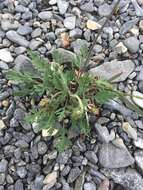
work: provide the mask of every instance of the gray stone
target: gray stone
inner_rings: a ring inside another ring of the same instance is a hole
[[[100,163],[102,167],[109,168],[119,168],[126,167],[133,164],[134,162],[134,160],[129,151],[124,147],[125,148],[120,148],[113,145],[114,144],[108,143],[110,144],[102,144],[100,149],[99,152],[99,163]]]
[[[24,190],[23,184],[21,180],[19,178],[15,183],[15,190]]]
[[[139,48],[140,41],[139,43],[139,41],[136,37],[132,36],[133,37],[130,37],[126,39],[125,38],[124,44],[128,49],[131,53],[135,53],[138,52]]]
[[[24,47],[28,47],[29,43],[25,38],[19,35],[16,31],[11,30],[6,33],[6,37],[11,41],[15,43]]]
[[[103,64],[90,70],[90,73],[97,77],[101,78],[102,79],[108,80],[114,76],[117,76],[115,75],[119,74],[121,75],[112,82],[118,82],[125,81],[129,75],[133,72],[135,66],[133,62],[130,60],[121,61],[113,60],[115,61],[107,62],[106,62]]]
[[[73,61],[76,57],[76,55],[72,52],[62,48],[59,48],[55,50],[60,54],[61,58],[60,62],[61,61],[63,63],[72,63]]]
[[[13,22],[13,23],[9,20],[5,20],[5,19],[1,21],[1,27],[3,31],[14,30],[16,30],[19,26],[20,24],[16,21]]]
[[[64,0],[58,0],[57,3],[57,4],[60,14],[65,14],[69,6],[69,2],[68,2]]]
[[[39,48],[37,47],[40,47],[43,43],[43,41],[39,40],[32,39],[30,42],[29,47],[31,50],[35,50]]]
[[[101,5],[100,5],[98,9],[98,14],[102,17],[106,17],[110,14],[112,10],[112,6],[111,6],[106,3],[105,3]]]
[[[22,148],[22,149],[30,147],[29,146],[29,144],[24,140],[18,140],[15,144],[15,146]]]
[[[138,75],[137,78],[138,81],[143,81],[143,66],[142,66]]]
[[[79,175],[80,175],[81,171],[78,167],[74,167],[76,168],[71,169],[70,173],[69,173],[67,181],[68,183],[72,183],[76,180]]]
[[[80,53],[80,52],[82,48],[86,48],[90,45],[89,44],[86,40],[81,39],[77,39],[77,40],[71,43],[71,46],[76,54]]]
[[[88,182],[84,184],[84,190],[96,190],[96,185],[94,183]]]
[[[143,8],[140,7],[137,1],[138,0],[131,0],[132,3],[135,9],[136,15],[139,17],[143,17]]]
[[[85,154],[85,157],[92,163],[96,165],[98,161],[98,159],[95,153],[96,152],[91,151],[87,151]]]
[[[46,21],[50,21],[52,19],[53,15],[51,11],[42,11],[44,12],[40,12],[38,15],[41,20]]]
[[[0,60],[1,60],[7,63],[13,62],[14,59],[11,54],[9,50],[8,52],[8,49],[0,49]]]
[[[133,91],[132,96],[132,98],[135,104],[142,108],[143,108],[143,94],[137,91]]]
[[[18,176],[21,178],[25,178],[27,174],[27,171],[25,167],[21,166],[22,167],[17,167],[17,171],[16,171]]]
[[[4,173],[0,173],[0,185],[3,185],[5,181],[5,180],[6,177]]]
[[[68,175],[69,171],[70,173],[71,167],[67,165],[66,165],[63,170],[62,169],[61,175],[64,176]]]
[[[134,141],[133,142],[134,146],[138,148],[143,149],[143,139],[139,137],[138,138],[138,139]]]
[[[19,5],[16,6],[15,9],[16,12],[23,13],[29,11],[27,10],[29,9],[24,6],[19,4]]]
[[[139,20],[138,18],[125,22],[121,27],[120,30],[120,34],[122,35],[129,31],[134,25],[136,25]]]
[[[95,129],[97,133],[99,141],[100,141],[104,143],[108,143],[110,140],[110,135],[108,130],[107,127],[102,127],[100,124],[96,123],[95,125]]]
[[[18,29],[17,31],[19,34],[25,36],[23,35],[27,35],[31,33],[32,32],[32,28],[28,26],[24,25],[21,25]]]
[[[67,150],[61,153],[59,153],[59,154],[56,161],[58,162],[56,163],[63,164],[65,165],[68,161],[72,154],[72,150]]]
[[[75,183],[75,190],[83,190],[83,186],[85,178],[85,176],[86,172],[82,172],[78,178],[77,179]]]
[[[29,20],[32,19],[32,12],[30,11],[28,11],[22,14],[22,18],[25,20]]]
[[[32,38],[35,38],[41,35],[42,31],[41,28],[36,28],[31,34]]]
[[[0,162],[0,173],[5,173],[7,169],[8,163],[8,161],[4,159],[3,158]]]
[[[32,65],[31,61],[27,56],[23,55],[18,55],[20,56],[17,56],[14,62],[15,64],[15,68],[14,66],[15,70],[25,72],[34,72],[34,69]]]
[[[11,94],[7,91],[3,91],[5,92],[0,93],[0,101],[1,101],[9,97],[10,95]]]
[[[33,188],[32,186],[31,190],[42,190],[44,177],[43,175],[39,175],[41,176],[36,176],[36,177],[34,181]]]
[[[47,146],[45,142],[44,141],[40,141],[38,144],[38,152],[40,155],[44,155],[47,151]]]
[[[80,9],[86,12],[94,12],[95,10],[94,3],[93,5],[93,0],[89,0],[88,2],[86,1],[82,1],[86,3],[83,3],[80,7]]]
[[[26,48],[21,46],[22,47],[17,47],[15,48],[15,52],[17,55],[22,54],[25,52],[26,52]]]
[[[127,169],[123,169],[117,170],[118,169],[108,170],[105,169],[101,171],[107,176],[107,177],[112,179],[115,183],[120,184],[124,189],[129,190],[143,190],[143,179],[141,175],[134,169],[129,168],[129,169],[125,170]]]
[[[71,38],[80,38],[82,35],[82,30],[78,28],[74,28],[76,29],[71,30],[69,34]]]
[[[5,62],[1,61],[0,62],[0,69],[4,70],[8,70],[9,68],[9,67]]]
[[[143,175],[143,151],[141,150],[142,151],[137,151],[134,153],[135,161],[136,164],[140,173]]]
[[[139,120],[136,120],[135,123],[136,125],[139,129],[143,129],[143,121]]]
[[[71,30],[75,28],[76,20],[76,16],[68,16],[70,17],[66,17],[64,20],[64,25],[67,29]]]

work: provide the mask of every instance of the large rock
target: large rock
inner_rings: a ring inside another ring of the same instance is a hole
[[[99,161],[102,167],[109,168],[119,168],[126,167],[133,164],[134,163],[134,159],[133,158],[129,152],[124,146],[124,148],[120,148],[113,145],[114,144],[108,143],[110,144],[102,144],[100,149],[99,152]]]
[[[11,30],[6,33],[6,37],[11,41],[19,45],[24,47],[28,47],[29,43],[23,36],[19,35],[16,31]]]
[[[113,169],[114,170],[106,169],[102,170],[102,171],[107,177],[112,179],[115,183],[119,184],[124,187],[125,190],[143,190],[143,179],[141,175],[134,169],[132,169],[128,168],[130,169],[125,170],[127,169],[119,169],[121,170]]]
[[[125,81],[129,75],[133,72],[135,66],[133,62],[131,60],[121,61],[113,60],[115,61],[107,62],[106,62],[103,64],[90,70],[90,73],[96,76],[97,76],[102,79],[108,80],[114,76],[117,76],[115,75],[120,74],[120,76],[113,81],[116,82]]]

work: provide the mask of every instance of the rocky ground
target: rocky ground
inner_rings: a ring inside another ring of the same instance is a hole
[[[4,0],[0,0],[0,190],[83,190],[143,190],[143,119],[138,115],[127,108],[122,103],[113,101],[104,106],[102,113],[100,118],[96,119],[91,136],[83,140],[77,137],[71,149],[59,154],[54,148],[54,141],[44,132],[38,132],[36,124],[30,125],[23,123],[27,108],[30,103],[28,100],[24,101],[19,98],[13,98],[11,92],[15,90],[5,78],[5,71],[13,67],[18,70],[25,71],[31,68],[31,63],[27,56],[27,49],[37,51],[42,55],[46,57],[50,57],[50,52],[55,48],[60,48],[64,58],[69,60],[71,53],[67,49],[77,53],[82,45],[86,44],[89,47],[105,19],[109,14],[112,9],[112,1],[98,0]],[[99,38],[93,53],[92,60],[97,63],[105,63],[100,66],[91,70],[92,73],[98,75],[103,78],[109,78],[115,74],[122,73],[116,81],[117,88],[125,92],[132,92],[143,97],[143,0],[121,0],[119,10],[107,24]],[[143,100],[134,99],[135,103],[143,109]]]

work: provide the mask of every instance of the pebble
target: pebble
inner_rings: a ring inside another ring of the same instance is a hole
[[[99,78],[108,80],[114,76],[117,76],[115,75],[119,74],[121,75],[112,82],[116,82],[125,81],[129,75],[133,72],[135,66],[133,62],[131,60],[119,61],[113,60],[115,61],[107,62],[106,62],[103,64],[90,70],[90,73],[94,75],[94,76],[98,76]]]
[[[6,129],[6,126],[2,120],[0,120],[0,130],[4,129],[5,127]]]
[[[77,179],[75,183],[75,190],[83,190],[83,185],[85,180],[85,176],[86,172],[82,172],[78,178]]]
[[[9,68],[9,66],[7,65],[8,64],[2,61],[0,61],[0,69],[4,70],[8,70]]]
[[[28,47],[29,43],[23,36],[19,35],[16,31],[11,30],[6,33],[6,37],[11,41],[19,45],[24,47]]]
[[[40,141],[38,144],[38,152],[40,155],[44,155],[47,151],[47,146],[45,142],[43,141],[44,142]]]
[[[76,22],[76,17],[74,16],[68,16],[70,17],[66,17],[64,20],[64,25],[67,29],[71,30],[75,28]]]
[[[25,167],[21,166],[22,167],[17,167],[17,171],[16,171],[18,176],[21,178],[25,178],[26,174],[27,176],[27,171]]]
[[[88,29],[93,30],[97,30],[101,28],[101,25],[98,23],[92,20],[88,20],[86,24]]]
[[[41,28],[35,28],[37,29],[33,30],[31,34],[32,38],[35,38],[40,36],[42,32]]]
[[[133,141],[134,146],[138,148],[143,149],[143,139],[139,137],[138,136],[137,140]]]
[[[143,94],[137,91],[133,91],[132,96],[132,98],[135,104],[142,108],[143,108]]]
[[[32,27],[27,26],[23,25],[22,25],[18,28],[17,32],[19,32],[17,33],[23,36],[30,34],[32,31]]]
[[[96,190],[96,185],[94,183],[88,182],[89,183],[85,183],[84,186],[84,190]]]
[[[98,161],[98,159],[96,155],[93,151],[88,151],[85,153],[85,157],[92,163],[96,165]]]
[[[137,18],[134,19],[129,21],[128,21],[123,24],[120,29],[120,34],[122,35],[126,33],[135,25],[136,25],[139,19]]]
[[[139,27],[142,32],[143,30],[143,21],[142,19],[139,23]]]
[[[126,47],[123,43],[124,42],[119,42],[116,46],[115,48],[118,53],[123,54],[121,53],[126,53],[128,49]]]
[[[131,139],[136,140],[137,138],[137,131],[132,127],[131,126],[128,122],[124,122],[122,126],[123,129],[128,135]]]
[[[60,14],[64,15],[66,12],[69,6],[69,2],[68,2],[64,0],[58,0],[57,3],[57,4]]]
[[[138,52],[139,48],[140,41],[139,43],[139,41],[136,37],[132,36],[133,37],[130,37],[124,40],[124,44],[131,53],[135,53]]]
[[[15,190],[24,190],[24,186],[23,185],[22,180],[18,179],[15,183]]]
[[[107,128],[108,127],[104,127],[97,123],[95,125],[95,129],[97,133],[99,140],[100,141],[104,143],[108,143],[110,141],[110,137],[109,132]]]
[[[68,183],[72,183],[76,180],[79,175],[80,175],[81,171],[78,167],[73,168],[71,169],[69,174],[67,180]]]
[[[143,175],[143,151],[141,150],[142,151],[137,151],[134,153],[135,161],[135,162],[140,173]]]
[[[57,181],[57,179],[58,175],[56,171],[53,172],[47,175],[44,179],[43,183],[47,185],[48,189],[52,188],[55,184]],[[45,190],[46,190],[46,189],[45,188]]]
[[[13,62],[14,59],[11,54],[7,49],[0,49],[0,60],[1,60],[7,63]]]
[[[108,144],[102,144],[102,145],[99,151],[99,163],[100,163],[102,167],[107,168],[120,168],[132,165],[134,162],[134,158],[133,158],[128,150],[124,148],[119,148],[110,143]]]
[[[72,149],[71,151],[70,149],[65,151],[61,153],[60,152],[57,158],[56,162],[60,164],[64,164],[65,165],[68,161],[72,154]]]
[[[52,19],[53,15],[51,11],[42,11],[44,12],[40,12],[38,15],[41,20],[46,21],[50,21]]]
[[[0,173],[5,173],[7,170],[8,165],[8,161],[4,159],[3,158],[0,162]]]
[[[143,10],[139,5],[137,1],[138,0],[131,0],[132,3],[135,9],[136,15],[139,17],[143,17]]]
[[[32,39],[29,44],[29,48],[34,51],[35,50],[43,44],[43,41],[39,40]]]
[[[143,81],[143,67],[142,65],[139,73],[137,77],[138,82],[139,81]]]
[[[103,17],[107,17],[111,12],[112,11],[112,7],[106,3],[105,3],[101,5],[100,5],[98,9],[98,12],[99,16]]]

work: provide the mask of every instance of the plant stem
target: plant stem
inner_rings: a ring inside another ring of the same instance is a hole
[[[111,17],[114,13],[120,1],[121,0],[117,0],[117,1],[114,6],[111,12],[107,18],[106,19],[100,30],[98,32],[97,36],[95,37],[91,46],[86,57],[85,63],[84,70],[86,70],[90,60],[93,49],[97,41],[97,40],[101,33],[102,33],[103,29],[107,23],[110,19]]]

